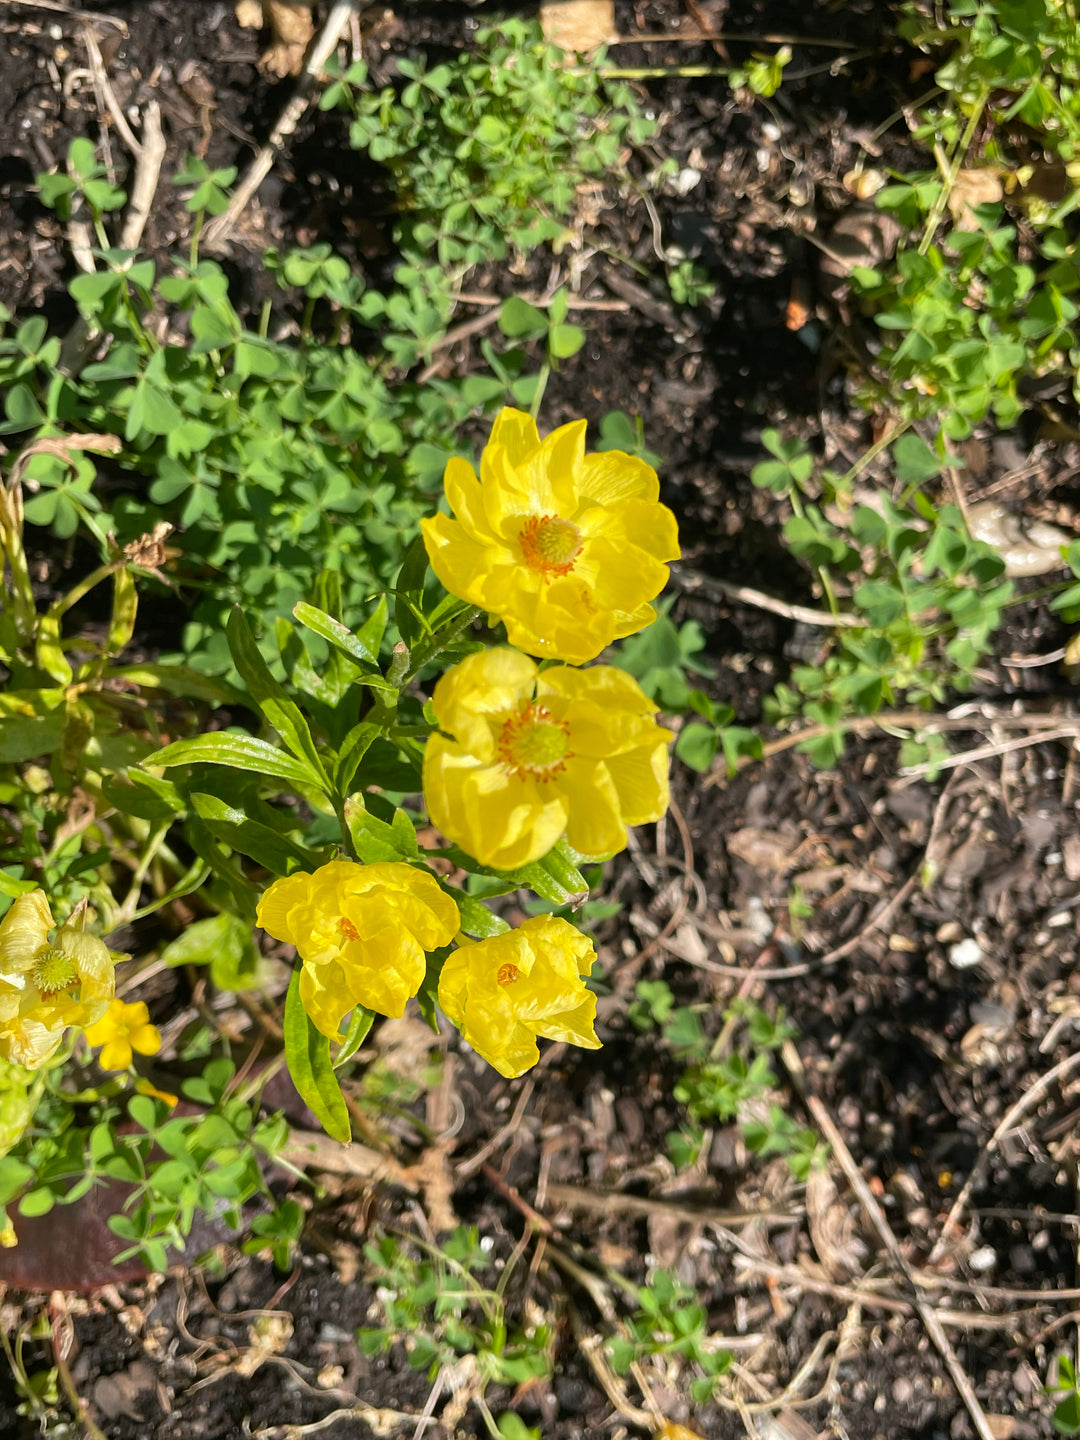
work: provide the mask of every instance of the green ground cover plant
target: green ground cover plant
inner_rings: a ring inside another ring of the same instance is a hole
[[[40,176],[41,197],[63,223],[85,218],[97,241],[93,272],[76,275],[69,287],[81,319],[68,335],[49,335],[41,316],[0,328],[1,433],[24,442],[79,430],[121,437],[106,491],[86,455],[37,453],[25,471],[26,519],[64,538],[82,528],[104,550],[108,533],[126,545],[164,519],[179,527],[181,556],[172,573],[197,594],[176,658],[214,675],[229,669],[223,624],[235,602],[259,616],[260,639],[309,594],[319,568],[343,574],[348,609],[391,580],[468,418],[499,404],[538,405],[549,369],[579,350],[585,335],[567,319],[567,296],[558,292],[543,309],[512,296],[503,308],[500,345],[484,341],[485,369],[458,379],[417,383],[408,373],[446,333],[461,280],[474,265],[555,242],[566,229],[582,181],[618,171],[623,145],[640,143],[652,130],[628,86],[602,83],[596,67],[563,68],[533,22],[510,20],[480,33],[476,50],[427,74],[421,69],[401,90],[370,91],[362,65],[332,78],[321,103],[353,110],[352,140],[388,170],[398,193],[394,238],[403,255],[386,293],[369,285],[324,244],[266,257],[280,291],[254,318],[238,314],[223,267],[199,251],[204,220],[224,210],[235,171],[210,169],[194,155],[175,178],[193,220],[188,254],[167,272],[111,243],[108,220],[125,202],[89,140],[73,141],[64,170]]]

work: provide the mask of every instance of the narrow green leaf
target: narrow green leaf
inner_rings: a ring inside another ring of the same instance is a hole
[[[374,612],[355,635],[356,640],[366,647],[377,663],[388,619],[388,607],[386,597],[381,596]]]
[[[274,777],[298,786],[311,786],[325,790],[325,777],[313,771],[310,766],[264,741],[251,736],[222,732],[203,735],[175,742],[147,759],[146,764],[164,768],[184,764],[205,763],[226,765]]]
[[[227,628],[227,639],[234,662],[252,697],[266,718],[298,760],[306,762],[319,777],[320,789],[328,790],[328,782],[323,765],[302,712],[272,675],[258,648],[251,630],[241,610],[236,606],[230,616]]]
[[[190,796],[192,807],[215,837],[254,860],[276,875],[283,876],[297,866],[306,870],[313,870],[321,863],[322,856],[293,842],[272,828],[250,818],[243,810],[228,804],[218,797],[202,793],[194,793]]]
[[[399,633],[406,644],[412,646],[422,633],[422,627],[417,615],[422,603],[424,582],[428,571],[428,559],[422,536],[418,536],[412,543],[407,551],[397,578],[394,617]]]
[[[371,1030],[375,1016],[373,1012],[361,1006],[357,1006],[353,1011],[348,1031],[346,1037],[333,1061],[334,1069],[338,1068],[357,1051]]]
[[[329,613],[301,600],[294,606],[292,614],[303,625],[326,640],[353,660],[363,665],[378,665],[378,648],[373,654],[365,639],[355,634],[342,622],[333,618]],[[385,613],[385,600],[382,607]]]
[[[351,1140],[351,1128],[348,1111],[330,1060],[330,1041],[315,1028],[303,1006],[299,991],[300,970],[293,971],[287,994],[283,1026],[285,1055],[292,1080],[301,1097],[318,1118],[331,1137],[347,1143]]]
[[[205,700],[212,703],[231,704],[244,703],[244,698],[240,692],[219,679],[207,676],[187,666],[146,663],[114,668],[106,672],[104,679],[123,679],[142,687],[159,688],[186,698]]]
[[[114,588],[112,611],[106,643],[106,654],[117,655],[130,641],[134,630],[138,602],[134,577],[131,571],[125,567],[116,571],[113,578]]]
[[[504,933],[511,928],[507,921],[496,915],[477,897],[469,895],[459,888],[443,884],[442,888],[453,898],[459,909],[461,919],[460,928],[467,935],[480,939]]]
[[[333,781],[335,789],[342,794],[347,794],[352,787],[355,774],[367,751],[380,733],[380,727],[373,722],[363,721],[348,732],[341,746],[338,758],[334,768]]]

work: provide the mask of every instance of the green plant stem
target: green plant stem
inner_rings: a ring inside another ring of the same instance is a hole
[[[432,636],[425,642],[415,647],[411,655],[406,651],[406,668],[400,679],[394,678],[394,661],[387,674],[387,680],[401,690],[429,663],[455,643],[462,631],[483,613],[481,607],[470,606],[455,620]]]
[[[594,69],[590,67],[570,67],[567,73],[578,76],[583,76],[594,73],[603,80],[632,80],[677,78],[705,78],[714,77],[727,78],[732,72],[732,67],[697,65],[699,66],[613,67],[603,66]]]
[[[21,490],[15,485],[0,485],[0,545],[11,573],[12,614],[17,644],[24,644],[30,640],[35,630],[37,618],[35,598],[27,564],[23,540]]]
[[[985,107],[988,96],[984,90],[976,103],[944,173],[942,187],[930,210],[918,249],[919,255],[925,255],[931,244],[944,212]]]
[[[831,614],[837,617],[840,613],[838,600],[826,567],[818,564],[815,569]],[[802,503],[796,487],[792,485],[788,497],[795,515],[801,518],[804,514]]]
[[[47,613],[52,618],[59,619],[94,587],[110,577],[126,563],[122,558],[100,566],[88,576],[74,586],[71,591],[52,605]]]
[[[841,478],[840,485],[845,486],[853,482],[857,477],[877,456],[912,426],[912,420],[900,418],[888,427],[881,437],[869,447]],[[906,503],[910,492],[906,492],[900,506]]]
[[[544,360],[537,377],[537,386],[530,409],[530,413],[533,419],[537,419],[549,377],[551,373],[551,363],[549,359]]]
[[[189,263],[193,273],[198,265],[199,244],[206,213],[204,209],[200,209],[195,216],[189,251]]]

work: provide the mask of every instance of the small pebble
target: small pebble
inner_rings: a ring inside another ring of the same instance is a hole
[[[977,940],[971,936],[950,946],[948,953],[949,962],[952,967],[958,969],[967,969],[978,965],[986,958],[985,953]]]
[[[968,1263],[971,1270],[979,1275],[993,1269],[997,1262],[997,1253],[991,1246],[986,1245],[977,1249],[969,1256]]]

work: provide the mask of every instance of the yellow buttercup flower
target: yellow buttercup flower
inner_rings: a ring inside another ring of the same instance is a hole
[[[85,1037],[92,1047],[102,1047],[98,1058],[100,1066],[106,1070],[126,1070],[132,1063],[134,1051],[144,1055],[154,1055],[161,1049],[162,1039],[159,1029],[149,1021],[148,1006],[143,1002],[128,1003],[114,998],[103,1017],[85,1029]]]
[[[524,655],[504,648],[474,654],[450,669],[436,684],[432,703],[441,732],[427,740],[423,770],[424,797],[432,823],[482,864],[509,870],[538,859],[565,833],[571,846],[585,855],[609,854],[625,849],[628,826],[660,819],[668,806],[668,744],[673,734],[655,723],[655,708],[630,675],[612,667],[575,668],[554,665],[542,671]]]
[[[594,1029],[596,998],[583,984],[596,957],[592,942],[565,919],[541,915],[523,923],[518,929],[456,949],[446,960],[440,976],[438,994],[440,1007],[471,1047],[506,1078],[516,1078],[536,1064],[540,1054],[535,1039],[540,1036],[592,1049],[601,1048]]]
[[[342,1018],[358,1004],[385,1016],[400,1017],[409,998],[418,992],[426,971],[425,952],[449,944],[461,924],[457,906],[431,876],[407,864],[395,862],[364,865],[349,861],[332,861],[312,873],[298,873],[274,882],[260,899],[256,922],[272,936],[295,946],[303,961],[299,995],[311,1020],[322,1033],[336,1039]]]
[[[444,474],[445,493],[456,520],[442,514],[420,521],[432,570],[450,594],[486,609],[505,623],[510,643],[530,654],[580,665],[594,658],[613,640],[638,632],[656,617],[650,601],[660,593],[669,577],[666,562],[680,557],[674,514],[658,501],[659,485],[655,471],[642,460],[619,451],[585,454],[585,420],[562,426],[541,441],[533,418],[509,407],[498,414],[480,463],[480,480],[467,461],[451,458]]]
[[[49,939],[54,923],[47,898],[39,888],[17,898],[0,923],[0,1056],[33,1070],[43,1065],[59,1047],[66,1026],[86,1026],[102,1018],[115,991],[114,958],[102,941],[86,933],[70,920]]]

